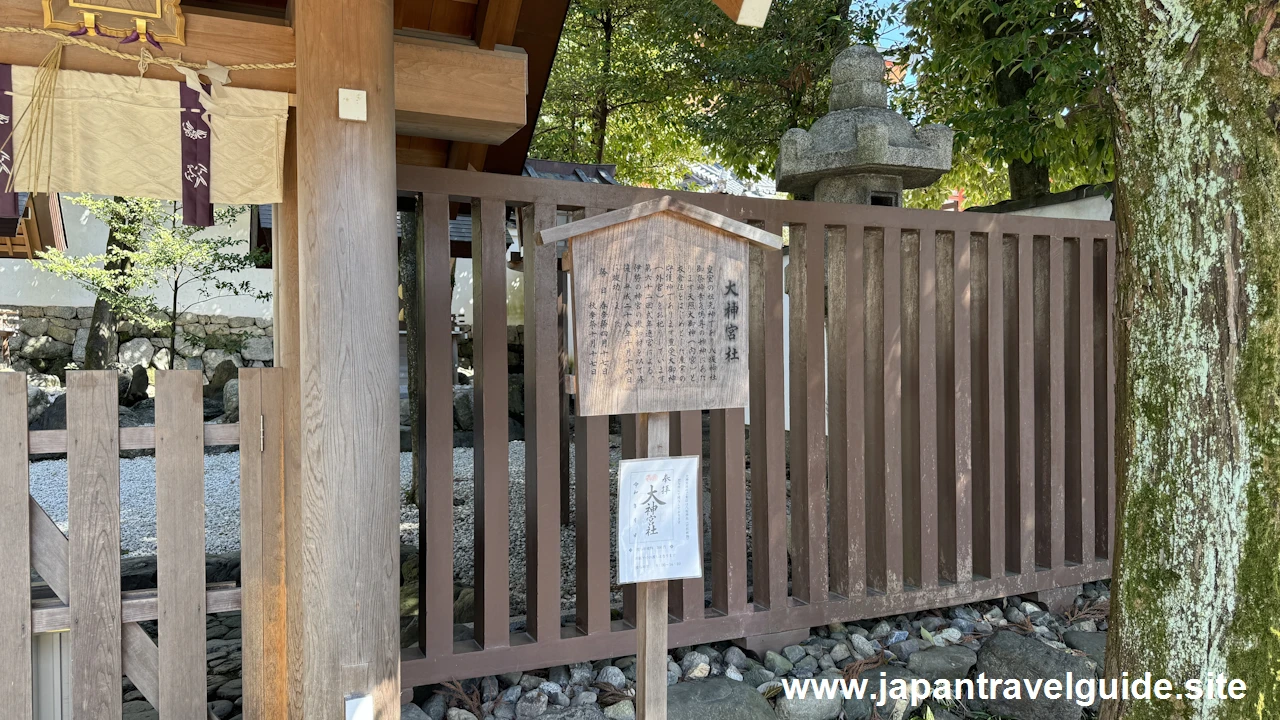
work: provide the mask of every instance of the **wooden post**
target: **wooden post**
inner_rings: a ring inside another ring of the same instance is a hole
[[[638,720],[665,720],[667,707],[668,580],[636,583],[637,615],[637,673],[636,708]],[[637,419],[640,427],[647,429],[648,445],[647,458],[667,457],[669,453],[670,421],[669,412],[642,414]]]
[[[290,638],[290,688],[292,708],[309,720],[341,720],[350,710],[373,717],[397,717],[400,704],[398,589],[399,535],[398,391],[396,210],[392,2],[353,3],[342,0],[310,0],[295,7],[297,105],[299,348],[300,395],[303,400],[299,493],[288,523],[301,531],[290,549],[290,609],[301,614],[289,623],[299,636]],[[365,110],[363,121],[339,118],[339,91],[356,90]]]

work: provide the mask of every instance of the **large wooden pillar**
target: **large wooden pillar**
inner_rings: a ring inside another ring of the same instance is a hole
[[[291,639],[291,705],[307,720],[344,720],[348,703],[357,707],[355,717],[397,718],[399,705],[399,531],[397,276],[394,136],[393,13],[391,0],[309,0],[296,4],[299,285],[299,354],[302,444],[295,535],[302,538],[290,548],[291,576],[300,582],[289,589],[300,601],[289,605],[301,614],[290,623],[299,636]],[[339,89],[364,92],[365,120],[339,119]]]

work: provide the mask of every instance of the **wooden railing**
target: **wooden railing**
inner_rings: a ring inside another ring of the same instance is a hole
[[[283,654],[283,639],[270,638],[264,628],[274,598],[282,598],[283,552],[270,538],[283,535],[283,487],[279,473],[281,436],[279,370],[241,370],[240,383],[241,424],[203,424],[202,375],[197,371],[159,371],[156,375],[156,426],[119,428],[115,371],[69,371],[67,377],[67,430],[27,432],[27,382],[24,373],[0,372],[0,440],[6,445],[0,469],[0,612],[0,683],[18,720],[32,718],[32,633],[69,631],[72,711],[76,717],[105,717],[122,704],[120,678],[124,674],[163,717],[206,717],[206,613],[243,610],[245,716],[267,717],[262,710],[271,706],[260,690],[273,658]],[[156,459],[157,589],[120,592],[120,450],[153,449]],[[239,445],[241,466],[242,587],[231,583],[205,584],[204,447],[212,445]],[[67,454],[68,531],[65,535],[29,493],[28,464],[18,459],[46,453]],[[34,569],[56,597],[32,599],[30,574]],[[164,633],[158,644],[138,623],[157,620]]]
[[[560,521],[570,490],[563,482],[557,357],[540,343],[526,352],[526,630],[512,634],[509,583],[505,217],[509,205],[521,209],[526,272],[547,262],[528,234],[555,223],[557,210],[588,215],[667,195],[788,236],[789,343],[783,337],[783,256],[756,250],[752,260],[750,478],[748,482],[743,409],[711,411],[711,531],[705,561],[712,591],[707,604],[702,579],[672,582],[669,637],[673,646],[737,638],[1075,585],[1109,576],[1114,506],[1114,369],[1112,363],[1115,247],[1112,223],[796,202],[573,183],[401,166],[399,189],[421,195],[419,288],[423,368],[450,367],[449,204],[470,204],[473,223],[475,383],[475,640],[453,641],[452,381],[448,373],[425,371],[420,380],[421,565],[419,642],[401,657],[404,687],[634,653],[634,597],[626,592],[622,620],[610,621],[609,442],[606,418],[576,418],[576,620],[560,623]],[[526,338],[554,338],[556,285],[526,283]],[[672,414],[672,454],[702,453],[702,417],[697,411]],[[624,458],[647,446],[632,418],[623,417]],[[783,396],[790,382],[789,459]],[[751,496],[752,532],[747,546],[745,502]],[[791,537],[787,538],[787,477],[791,486]],[[783,347],[790,353],[790,378],[783,370]]]

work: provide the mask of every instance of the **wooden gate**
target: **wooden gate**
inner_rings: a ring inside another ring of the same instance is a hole
[[[68,632],[70,651],[70,700],[75,720],[121,717],[121,675],[127,676],[163,718],[206,717],[206,613],[243,610],[244,717],[271,718],[270,678],[282,678],[283,639],[271,636],[272,603],[282,600],[283,486],[281,480],[280,370],[241,370],[241,424],[203,424],[202,377],[198,371],[158,371],[156,377],[156,426],[119,428],[115,371],[70,371],[67,380],[67,430],[27,432],[27,386],[24,373],[0,372],[0,438],[5,450],[0,468],[0,629],[0,688],[17,720],[30,720],[32,710],[32,634]],[[157,589],[120,592],[120,450],[153,449],[156,457]],[[241,449],[242,588],[232,583],[205,585],[204,447],[236,445]],[[68,468],[68,533],[64,534],[29,494],[27,456],[66,452]],[[160,633],[159,644],[138,624],[156,620]],[[37,572],[45,585],[33,587],[30,572]]]
[[[421,504],[419,638],[401,657],[404,687],[628,654],[636,649],[634,597],[624,594],[623,619],[611,620],[609,445],[607,418],[576,418],[576,487],[570,488],[562,439],[554,247],[534,247],[532,233],[562,221],[670,195],[686,202],[787,236],[790,266],[784,282],[782,253],[753,250],[751,286],[749,486],[743,410],[712,410],[709,467],[711,534],[705,561],[711,593],[704,603],[704,578],[671,584],[669,641],[676,647],[1066,587],[1109,576],[1114,509],[1113,223],[799,202],[589,184],[400,166],[399,189],[419,195],[420,429]],[[452,379],[436,368],[450,367],[450,205],[471,207],[475,352],[475,639],[453,640]],[[508,508],[507,209],[517,209],[524,239],[527,613],[525,631],[510,633]],[[576,493],[576,616],[564,624],[560,614],[560,526],[571,491]],[[702,412],[672,413],[672,455],[702,453]],[[647,445],[632,417],[623,417],[623,456],[636,458]],[[746,498],[752,505],[751,574],[748,578]],[[784,342],[784,287],[789,300],[790,337]],[[790,384],[789,433],[785,428],[784,387]]]

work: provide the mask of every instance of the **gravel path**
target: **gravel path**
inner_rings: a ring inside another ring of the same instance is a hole
[[[121,552],[124,557],[156,554],[155,497],[155,457],[142,457],[121,460]],[[206,550],[213,555],[239,550],[239,453],[205,455]],[[456,448],[453,455],[454,483],[454,578],[460,584],[472,587],[474,576],[474,449]],[[511,611],[514,616],[525,613],[525,444],[517,441],[509,444],[510,478],[509,513]],[[64,459],[30,463],[31,494],[65,533],[67,529],[67,464]],[[575,590],[575,529],[573,524],[561,528],[562,606],[567,610],[573,606]],[[418,545],[418,508],[402,502],[400,532],[403,544]],[[616,479],[620,450],[611,442],[611,518],[616,514]],[[400,480],[402,495],[408,491],[411,480],[412,454],[400,453]],[[610,525],[611,565],[616,568],[616,526]],[[709,496],[704,495],[704,510],[709,507]],[[614,585],[614,602],[621,600]],[[704,516],[704,528],[710,528],[709,519]],[[574,478],[571,447],[571,483]]]

